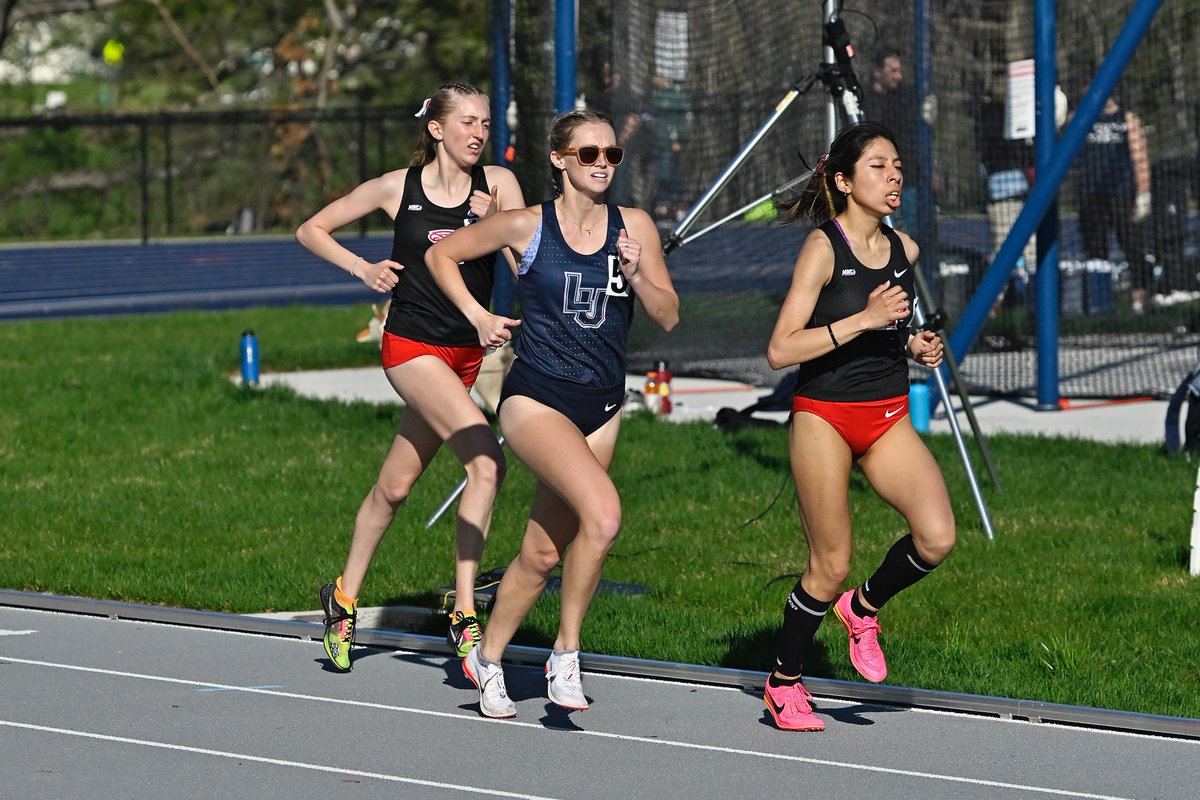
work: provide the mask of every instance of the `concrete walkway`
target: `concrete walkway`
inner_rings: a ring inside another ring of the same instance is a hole
[[[1008,433],[1081,438],[1113,443],[1163,444],[1167,401],[1076,401],[1063,410],[1037,411],[1031,403],[988,397],[976,397],[970,402],[983,436]],[[329,400],[402,404],[378,367],[268,374],[262,376],[262,385],[287,385],[303,396]],[[770,389],[733,382],[700,378],[678,377],[672,379],[674,406],[670,421],[712,420],[720,408],[744,409],[770,393]],[[931,432],[949,433],[952,426],[942,406],[931,420]],[[956,394],[953,400],[961,430],[968,436],[972,435],[969,421]],[[627,384],[630,389],[641,391],[645,378],[639,375],[629,375]],[[786,420],[787,412],[764,412],[755,416],[778,420]]]

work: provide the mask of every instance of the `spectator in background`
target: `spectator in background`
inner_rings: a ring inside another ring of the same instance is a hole
[[[907,229],[917,210],[917,181],[919,174],[916,147],[916,123],[915,98],[910,85],[905,83],[902,57],[898,50],[885,46],[876,51],[872,64],[872,71],[865,98],[865,118],[883,123],[892,131],[895,145],[902,161],[905,181],[901,206],[894,218],[900,228]]]
[[[680,169],[684,147],[687,139],[690,110],[690,97],[681,82],[657,75],[654,80],[655,86],[652,97],[652,106],[654,119],[654,147],[656,166],[656,189],[654,215],[656,221],[671,223],[682,219],[685,212],[684,187]]]
[[[1134,313],[1143,313],[1147,290],[1153,282],[1152,268],[1145,256],[1141,224],[1149,216],[1151,208],[1150,173],[1145,131],[1138,116],[1120,106],[1115,97],[1110,96],[1089,131],[1079,156],[1080,173],[1077,181],[1079,217],[1086,259],[1108,260],[1110,250],[1110,232],[1114,233],[1130,269],[1132,286],[1131,305]]]
[[[641,143],[647,137],[641,107],[641,98],[625,83],[622,73],[606,62],[603,67],[603,89],[596,102],[596,108],[612,119],[618,146],[625,148],[628,161],[635,162],[643,159]],[[637,173],[644,172],[644,165],[634,169],[629,168],[625,171],[616,171],[608,195],[609,200],[619,205],[634,206],[634,185]]]
[[[992,249],[988,259],[994,259],[1022,208],[1028,195],[1034,171],[1034,151],[1032,139],[1007,139],[1006,112],[1005,108],[1007,79],[1004,72],[993,76],[976,123],[976,142],[980,160],[980,168],[986,181],[987,212],[992,236]],[[1015,273],[1023,279],[1028,274],[1024,271],[1036,268],[1036,237],[1031,236],[1025,245]]]

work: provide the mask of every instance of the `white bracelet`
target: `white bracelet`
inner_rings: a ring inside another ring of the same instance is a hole
[[[357,274],[355,273],[355,269],[358,263],[363,260],[363,256],[358,256],[352,264],[350,268],[350,273],[353,277],[358,278]]]

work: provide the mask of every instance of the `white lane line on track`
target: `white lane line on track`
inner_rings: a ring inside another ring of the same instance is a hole
[[[9,721],[0,719],[0,726],[4,726],[48,733],[197,754],[242,760],[272,765],[297,768],[340,775],[348,775],[400,783],[454,790],[481,795],[514,798],[522,800],[556,800],[542,796],[511,792],[490,788],[477,788],[388,774],[314,764],[161,742]]]
[[[33,630],[0,630],[0,636],[9,636],[26,635],[35,634],[39,631]]]
[[[1094,800],[1134,800],[1123,796],[1107,795],[959,776],[783,754],[762,752],[736,748],[596,731],[554,728],[541,724],[505,719],[490,719],[477,716],[394,705],[237,686],[67,664],[9,657],[0,657],[0,663],[14,663],[197,687],[237,691],[278,697],[407,713],[470,722],[513,726],[537,731],[558,733],[565,730],[583,736],[678,748],[840,768],[859,771],[919,778],[945,782],[1017,790],[1038,794]]]

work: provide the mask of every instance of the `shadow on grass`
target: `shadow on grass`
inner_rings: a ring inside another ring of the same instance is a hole
[[[728,668],[769,672],[775,663],[778,640],[778,629],[760,629],[752,634],[734,633],[726,637],[724,643],[726,651],[720,662],[720,666]],[[826,648],[820,640],[814,640],[806,653],[804,671],[805,675],[820,676],[828,676],[834,674],[834,669],[828,659]],[[747,692],[753,694],[761,691],[761,688],[747,688]]]
[[[739,436],[731,439],[730,444],[732,450],[739,455],[753,460],[765,469],[773,472],[790,470],[785,449],[783,457],[779,455],[779,445],[770,446],[768,442],[759,436],[749,437]]]

